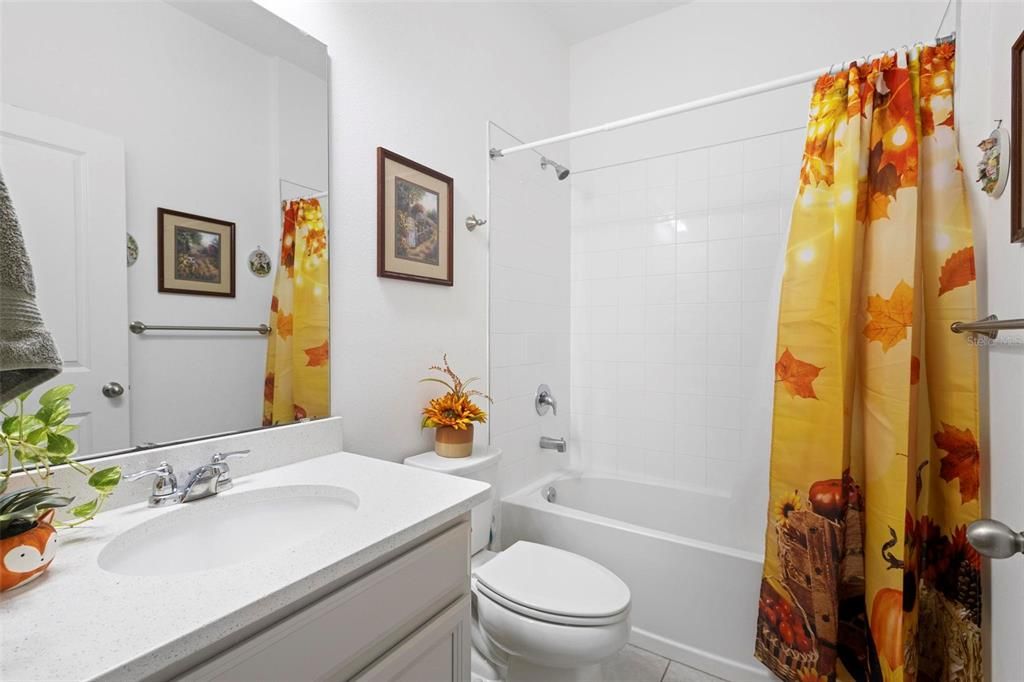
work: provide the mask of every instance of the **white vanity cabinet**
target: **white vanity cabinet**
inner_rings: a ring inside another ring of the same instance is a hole
[[[469,591],[469,523],[462,522],[425,541],[334,592],[207,661],[177,679],[190,681],[357,680],[365,681],[404,680],[411,682],[469,682],[471,613]]]

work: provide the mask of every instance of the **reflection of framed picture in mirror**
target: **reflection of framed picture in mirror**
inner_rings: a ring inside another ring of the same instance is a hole
[[[452,286],[453,281],[453,179],[436,171],[382,148],[378,148],[378,276]]]
[[[1021,174],[1024,169],[1024,119],[1024,69],[1021,64],[1024,60],[1024,31],[1012,46],[1011,91],[1011,151],[1010,168],[1011,190],[1011,243],[1024,242],[1024,179]]]
[[[158,208],[158,291],[164,292],[214,296],[235,297],[235,223],[166,209]]]

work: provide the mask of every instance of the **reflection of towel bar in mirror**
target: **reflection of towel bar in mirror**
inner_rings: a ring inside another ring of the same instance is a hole
[[[262,335],[268,335],[272,329],[269,325],[263,324],[256,326],[193,326],[171,325],[149,325],[137,320],[132,322],[129,326],[130,331],[135,334],[143,334],[144,332],[157,330],[178,331],[214,331],[237,332],[256,332]]]
[[[974,322],[966,322],[958,321],[951,324],[951,330],[955,333],[961,333],[970,332],[982,334],[991,339],[997,338],[999,330],[1017,330],[1024,329],[1024,319],[1019,319],[999,320],[996,315],[992,315]]]

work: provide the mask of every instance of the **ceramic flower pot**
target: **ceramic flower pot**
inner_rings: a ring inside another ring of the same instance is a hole
[[[57,537],[55,529],[51,524],[55,512],[51,509],[38,519],[35,526],[23,532],[0,540],[0,593],[25,584],[36,578],[46,571],[53,560],[57,549]]]
[[[467,429],[462,430],[447,426],[435,428],[435,452],[442,457],[453,458],[460,458],[472,455],[474,427],[470,424]]]

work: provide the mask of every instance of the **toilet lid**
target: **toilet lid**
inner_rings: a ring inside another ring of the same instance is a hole
[[[504,605],[513,608],[518,605],[526,608],[519,610],[526,615],[536,615],[531,612],[578,619],[596,619],[605,620],[622,614],[630,606],[630,592],[625,583],[607,568],[587,558],[556,548],[529,542],[519,541],[474,571],[478,587]]]

